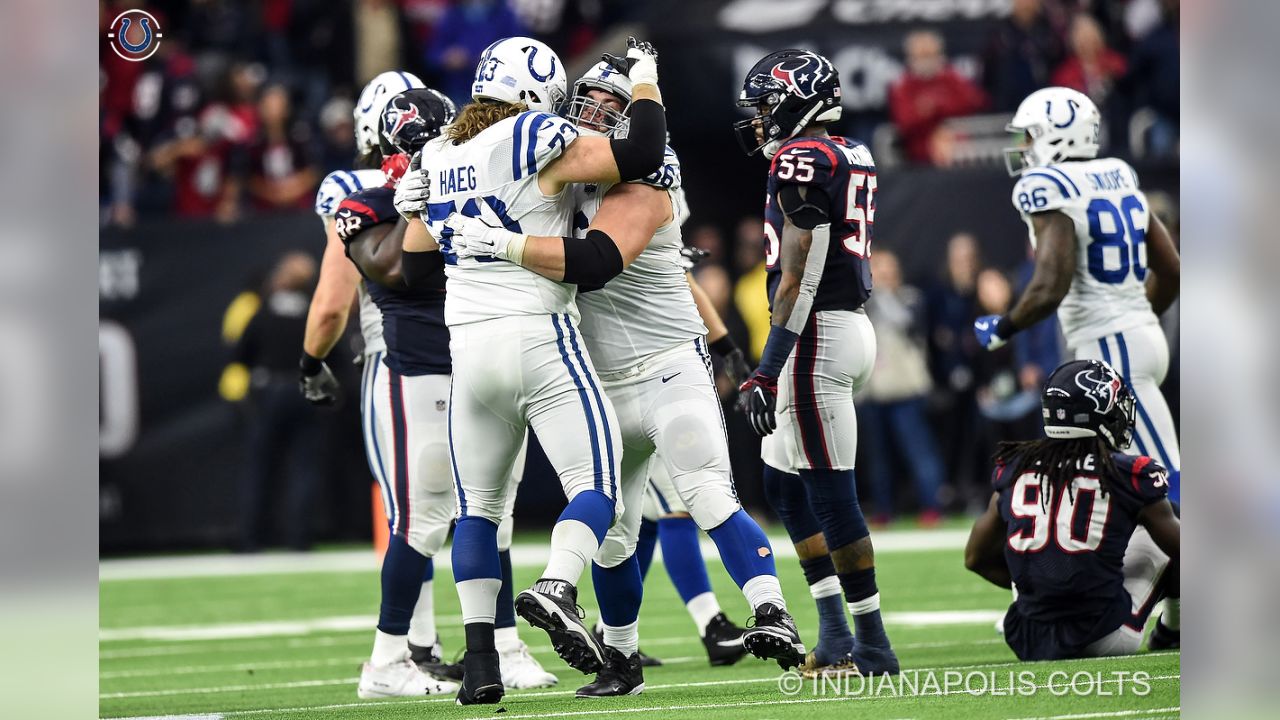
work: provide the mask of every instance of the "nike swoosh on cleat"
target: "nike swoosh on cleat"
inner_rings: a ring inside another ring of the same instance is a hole
[[[667,376],[661,378],[661,383],[665,383],[672,379],[680,374],[678,371],[677,373]]]

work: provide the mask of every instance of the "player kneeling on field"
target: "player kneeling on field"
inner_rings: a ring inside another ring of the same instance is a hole
[[[965,551],[965,566],[1002,588],[1016,583],[1018,592],[1004,619],[1004,637],[1022,661],[1133,654],[1140,648],[1144,626],[1156,600],[1169,598],[1148,646],[1152,649],[1178,647],[1178,621],[1180,524],[1175,506],[1168,500],[1168,471],[1148,457],[1123,454],[1116,449],[1129,445],[1134,425],[1135,402],[1131,389],[1111,366],[1097,360],[1074,360],[1059,367],[1048,379],[1042,396],[1045,439],[1001,444],[995,458],[994,493],[986,512],[975,523]]]

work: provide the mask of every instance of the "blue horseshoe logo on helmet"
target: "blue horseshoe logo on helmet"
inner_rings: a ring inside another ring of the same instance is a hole
[[[1065,123],[1053,123],[1054,128],[1064,129],[1070,126],[1076,118],[1076,111],[1079,106],[1077,102],[1073,99],[1068,99],[1068,105],[1070,112],[1070,116]],[[1046,114],[1052,121],[1052,100],[1046,100]]]
[[[132,24],[132,18],[126,17],[121,20],[121,29],[119,33],[118,38],[124,49],[132,53],[139,53],[143,51],[152,43],[153,37],[153,31],[150,25],[149,18],[144,17],[139,20],[144,32],[144,38],[142,42],[138,44],[131,43],[127,38],[127,34]]]
[[[534,66],[534,58],[537,52],[537,47],[533,46],[528,46],[523,48],[528,54],[528,68],[532,77],[538,81],[544,83],[548,81],[555,75],[557,68],[556,60],[554,56],[552,57],[550,70],[545,75],[538,72]]]

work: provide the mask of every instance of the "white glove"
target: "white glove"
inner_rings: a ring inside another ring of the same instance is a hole
[[[649,84],[657,86],[658,82],[658,75],[656,62],[657,52],[649,42],[638,42],[633,38],[629,38],[629,47],[626,56],[632,62],[628,75],[633,84]]]
[[[452,252],[460,259],[475,257],[492,257],[520,264],[527,236],[509,231],[502,227],[492,227],[479,218],[468,217],[454,211],[443,223],[454,233],[449,239]]]
[[[399,214],[406,218],[411,218],[416,216],[424,210],[430,198],[430,191],[429,182],[424,172],[419,167],[411,167],[404,175],[397,185],[394,197],[394,207]]]

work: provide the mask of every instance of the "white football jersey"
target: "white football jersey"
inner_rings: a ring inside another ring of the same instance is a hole
[[[579,294],[580,325],[588,351],[597,369],[604,374],[632,368],[646,357],[706,335],[707,330],[699,314],[688,283],[680,251],[683,245],[680,227],[689,214],[681,184],[679,160],[668,146],[661,169],[639,182],[667,190],[672,203],[673,220],[658,229],[644,251],[618,276],[600,289]],[[612,185],[574,185],[577,211],[574,220],[574,233],[582,238]]]
[[[318,190],[315,205],[315,211],[327,225],[334,216],[342,200],[358,190],[384,185],[388,180],[380,169],[333,171],[323,179]],[[383,337],[382,314],[366,291],[363,280],[357,285],[359,305],[359,318],[365,354],[386,351]]]
[[[1073,220],[1077,239],[1077,261],[1072,285],[1057,312],[1069,347],[1077,348],[1096,339],[1142,326],[1158,324],[1145,293],[1147,254],[1145,239],[1150,211],[1134,170],[1125,162],[1111,157],[1026,169],[1013,189],[1012,200],[1027,225],[1033,247],[1036,241],[1030,214],[1058,210]]]
[[[442,222],[455,211],[519,233],[543,236],[565,236],[572,230],[573,194],[568,186],[555,196],[544,196],[537,184],[537,173],[556,158],[579,136],[576,127],[554,114],[529,111],[491,125],[469,141],[455,145],[445,134],[429,142],[422,152],[422,167],[428,178],[431,199],[423,216],[433,236],[439,241],[446,264],[447,287],[445,313],[446,325],[454,326],[516,315],[578,314],[574,301],[577,286],[550,280],[511,262],[489,258],[458,259],[450,249],[451,232]]]

